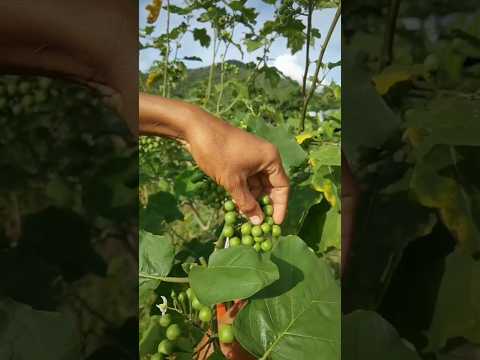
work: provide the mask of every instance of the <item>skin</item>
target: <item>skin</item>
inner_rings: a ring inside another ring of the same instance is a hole
[[[271,198],[274,209],[273,217],[275,222],[279,224],[283,222],[286,214],[289,191],[289,185],[288,178],[283,168],[279,153],[275,146],[255,136],[237,128],[197,107],[180,101],[163,98],[142,93],[139,98],[140,118],[140,133],[151,135],[162,135],[177,139],[184,144],[201,169],[229,192],[241,212],[248,217],[252,223],[258,224],[263,221],[264,215],[256,199],[263,194],[268,194]]]
[[[288,179],[282,166],[278,151],[272,144],[228,124],[198,107],[178,101],[138,93],[138,4],[129,0],[116,0],[68,2],[60,0],[46,0],[38,7],[34,1],[5,1],[0,3],[0,70],[4,73],[29,73],[59,76],[82,82],[99,89],[108,103],[114,107],[127,122],[134,135],[168,136],[182,142],[203,171],[228,190],[240,210],[256,224],[263,220],[264,215],[255,198],[265,193],[271,196],[274,208],[274,221],[281,224],[285,218],[289,191]]]
[[[138,11],[137,4],[129,0],[85,0],[78,2],[66,2],[62,0],[43,0],[41,6],[30,6],[35,2],[21,1],[0,1],[0,71],[42,74],[60,76],[83,82],[100,90],[106,99],[127,122],[132,133],[156,136],[166,136],[182,142],[198,164],[206,173],[230,192],[240,211],[249,217],[255,225],[265,218],[255,199],[262,194],[270,195],[274,209],[273,220],[280,225],[285,218],[289,192],[289,184],[277,150],[272,144],[234,127],[197,107],[183,102],[142,94],[138,98]],[[358,200],[358,191],[347,163],[342,156],[342,269],[344,270],[353,236],[354,215]],[[219,324],[232,323],[237,311],[246,304],[239,300],[230,310],[219,313]],[[252,359],[236,342],[230,345],[222,345],[223,352],[230,358],[236,353],[237,358]]]
[[[342,266],[342,275],[345,271],[350,253],[351,246],[354,236],[355,216],[359,201],[360,191],[355,181],[348,162],[342,152],[342,172],[341,176],[342,188],[342,220],[341,224],[342,248],[341,258]]]

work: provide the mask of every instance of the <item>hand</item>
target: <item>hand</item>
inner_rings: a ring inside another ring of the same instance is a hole
[[[219,119],[198,107],[181,101],[168,99],[141,93],[140,98],[140,134],[173,137],[183,143],[201,169],[229,192],[241,212],[250,219],[251,223],[258,224],[263,221],[264,215],[256,200],[260,196],[266,194],[271,198],[274,210],[273,215],[274,222],[278,224],[282,223],[286,215],[289,191],[289,181],[283,167],[279,153],[275,146],[264,140],[229,124]]]
[[[342,222],[341,226],[342,242],[342,246],[341,261],[342,273],[344,272],[350,251],[352,241],[354,237],[355,215],[358,202],[359,190],[355,182],[348,163],[342,152],[342,173],[341,177],[342,187]]]
[[[225,325],[232,325],[237,314],[247,305],[247,301],[243,300],[238,300],[227,310],[225,304],[216,304],[217,320],[217,328],[219,329]],[[244,349],[241,346],[237,341],[230,344],[220,343],[220,347],[222,352],[227,359],[244,360],[252,360],[256,359]],[[206,335],[198,345],[196,349],[201,349],[199,352],[199,358],[208,358],[214,351],[213,347],[206,346],[210,337]]]
[[[137,95],[138,87],[138,29],[137,4],[129,0],[104,0],[100,2],[93,0],[86,0],[78,2],[68,2],[60,0],[45,0],[40,3],[32,1],[14,1],[0,2],[0,32],[2,36],[0,43],[0,70],[13,73],[29,73],[58,76],[85,83],[100,90],[103,96],[119,113],[127,122],[132,132],[136,134],[138,127],[137,119],[138,109]]]
[[[270,196],[274,210],[273,215],[274,222],[278,224],[282,223],[286,215],[289,191],[289,181],[283,167],[280,155],[276,147],[270,143],[247,132],[237,128],[199,109],[195,114],[194,126],[190,127],[185,139],[186,146],[201,169],[229,192],[238,207],[240,212],[247,216],[253,224],[259,224],[264,220],[264,215],[256,199],[265,194]]]

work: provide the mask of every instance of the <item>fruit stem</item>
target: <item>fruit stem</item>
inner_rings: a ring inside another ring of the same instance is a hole
[[[165,282],[178,283],[189,283],[189,278],[187,277],[164,277],[155,275],[151,275],[144,273],[139,273],[139,277],[144,278],[163,281]]]

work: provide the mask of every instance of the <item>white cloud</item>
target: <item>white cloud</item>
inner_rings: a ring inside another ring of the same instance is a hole
[[[300,64],[297,56],[287,53],[278,56],[273,62],[273,66],[275,67],[285,75],[299,82],[302,82],[303,74],[304,70]]]

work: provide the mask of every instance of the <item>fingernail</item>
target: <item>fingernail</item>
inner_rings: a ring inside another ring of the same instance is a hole
[[[250,218],[250,222],[255,225],[257,225],[261,224],[261,220],[260,217],[255,215]]]

